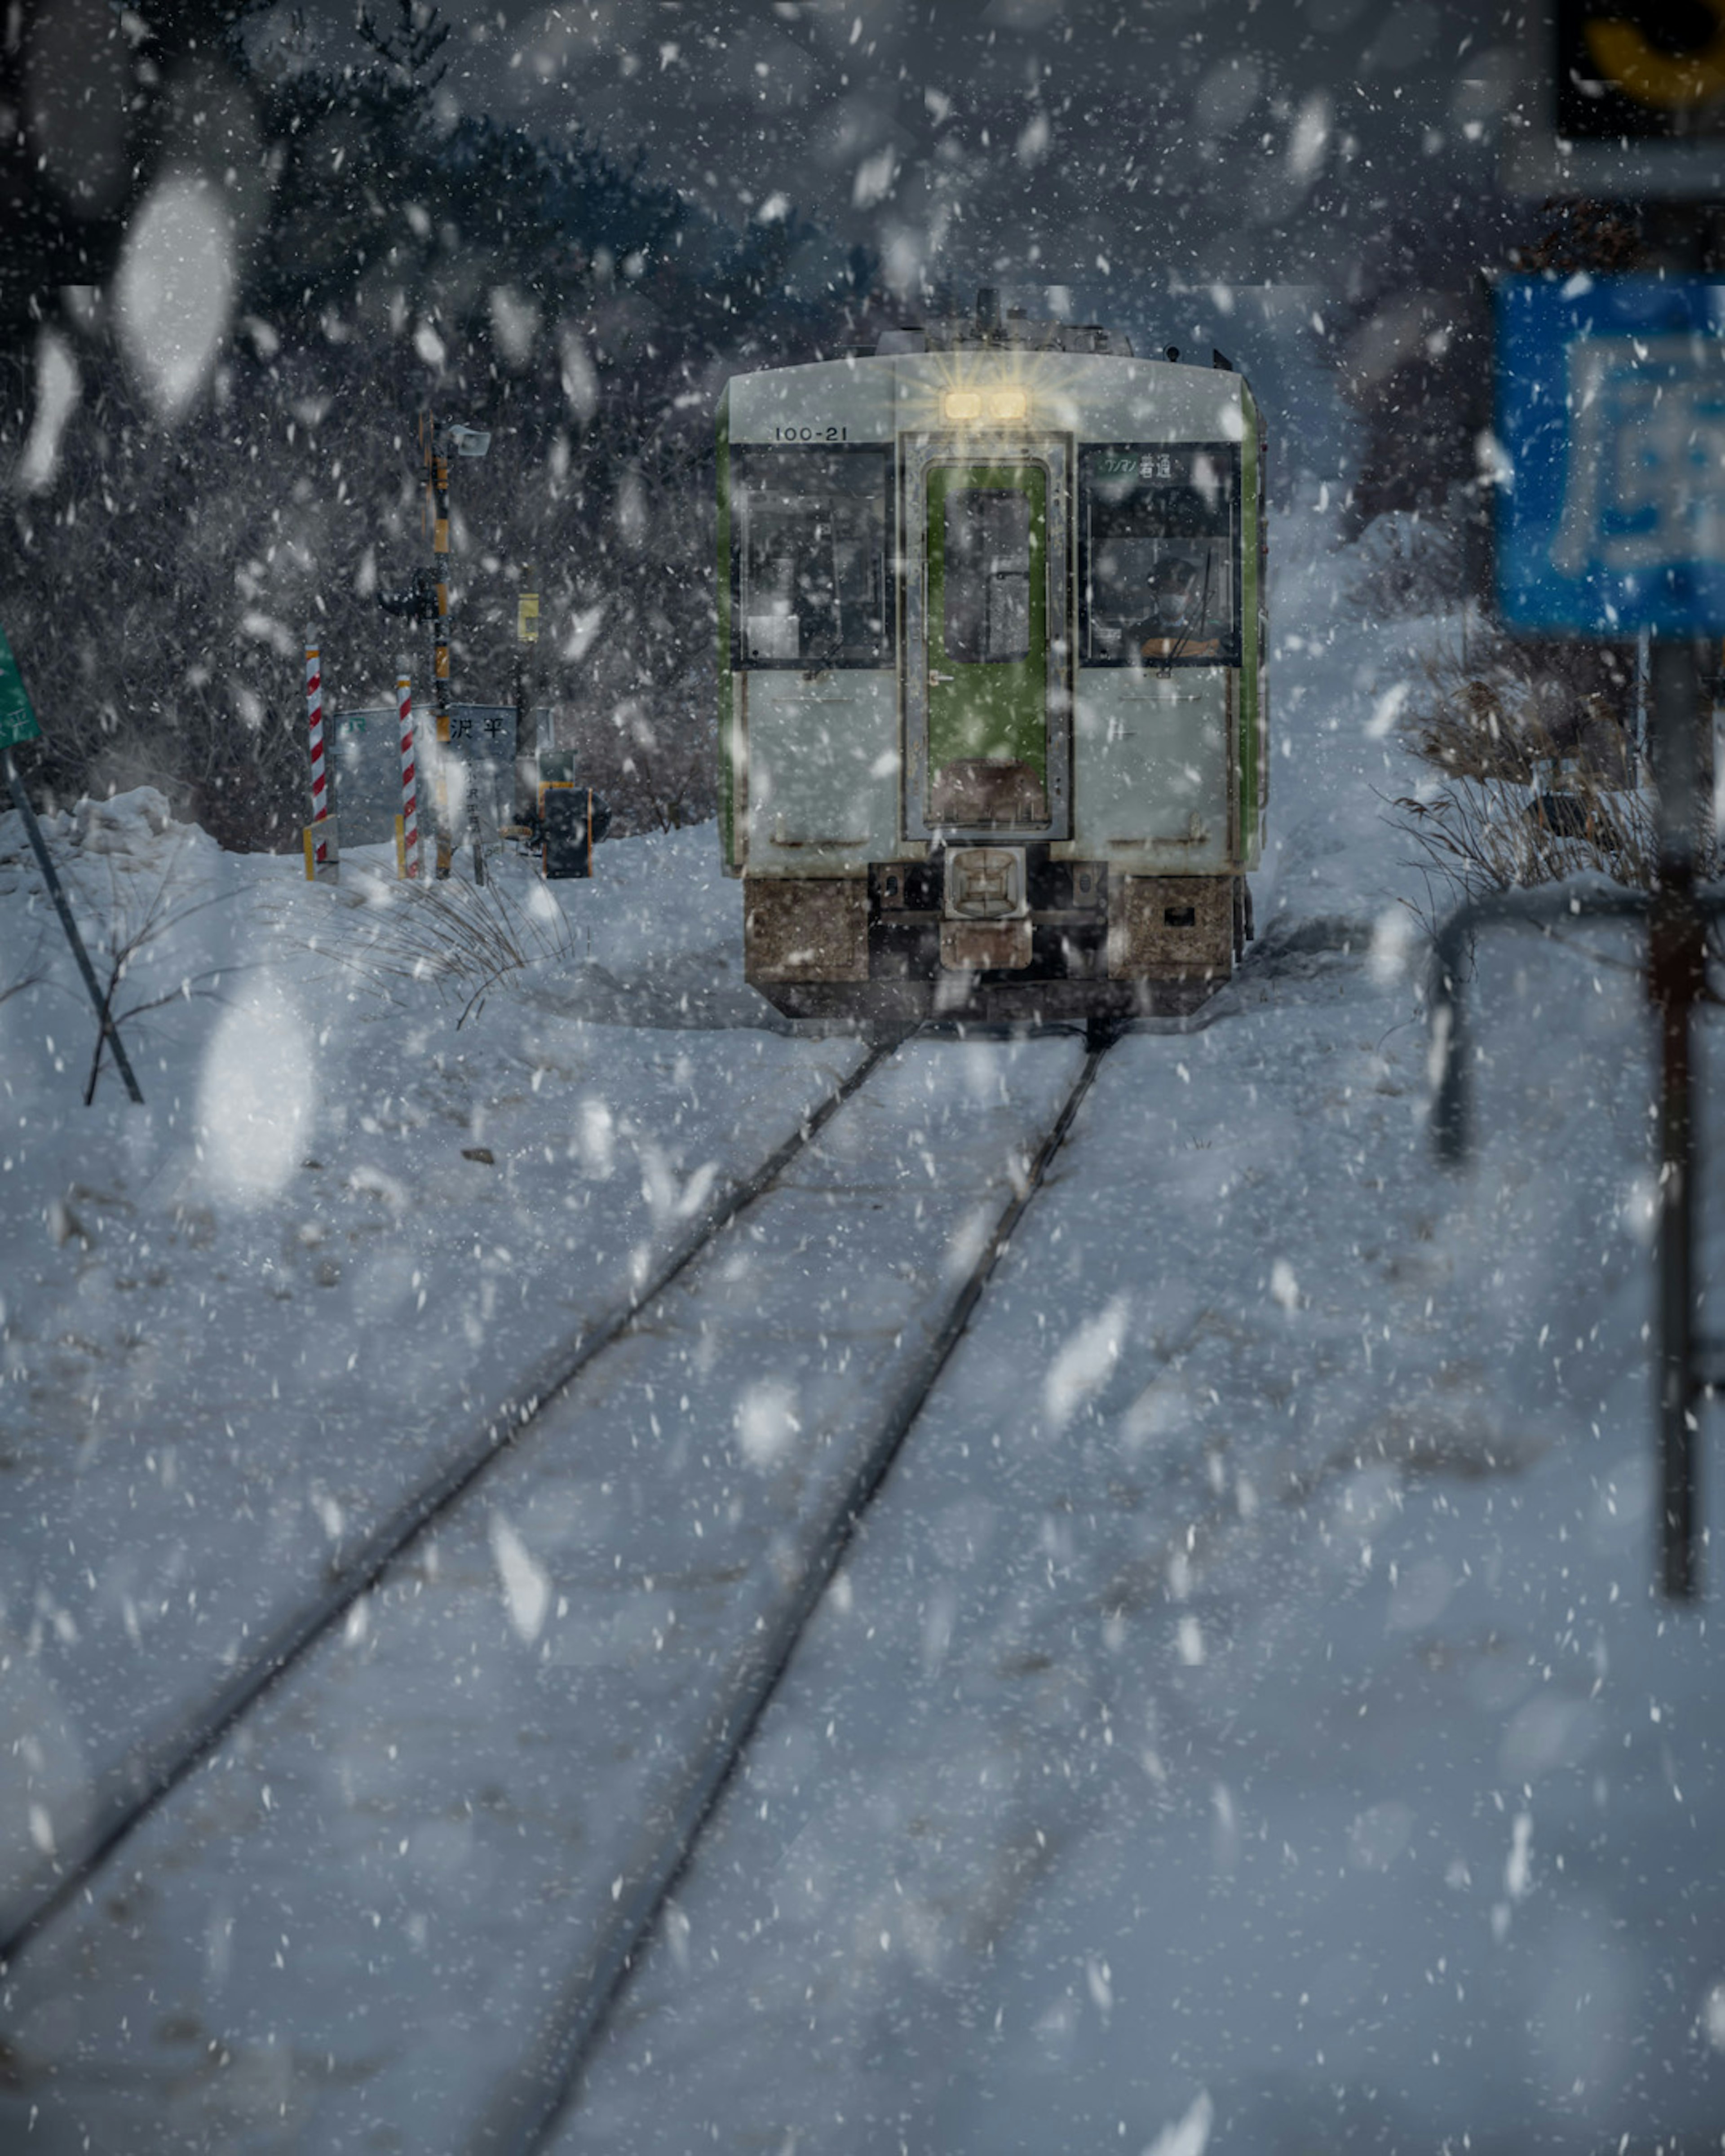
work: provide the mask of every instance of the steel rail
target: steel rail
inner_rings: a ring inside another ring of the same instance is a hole
[[[8,1973],[35,1938],[89,1884],[112,1855],[211,1753],[254,1704],[285,1677],[417,1538],[461,1500],[501,1454],[601,1355],[628,1332],[640,1315],[740,1214],[768,1190],[906,1038],[900,1033],[877,1040],[860,1062],[757,1168],[728,1188],[629,1299],[592,1334],[560,1348],[524,1382],[521,1391],[490,1412],[483,1436],[449,1460],[373,1527],[319,1595],[283,1621],[206,1703],[166,1736],[145,1740],[106,1774],[126,1785],[102,1801],[61,1858],[54,1885],[23,1906],[0,1916],[0,1976]]]
[[[1471,947],[1483,929],[1499,926],[1534,927],[1548,937],[1559,927],[1594,919],[1638,921],[1646,917],[1651,903],[1645,893],[1566,890],[1560,886],[1490,893],[1466,902],[1443,921],[1434,940],[1428,999],[1433,1060],[1437,1068],[1430,1127],[1438,1158],[1449,1167],[1463,1163],[1471,1146],[1466,992]]]
[[[1555,929],[1590,920],[1646,921],[1654,911],[1651,895],[1636,891],[1568,891],[1560,886],[1492,893],[1466,901],[1442,921],[1434,939],[1428,993],[1432,1059],[1436,1067],[1431,1125],[1437,1157],[1447,1166],[1464,1163],[1471,1145],[1466,993],[1470,948],[1483,929],[1498,926],[1534,927],[1548,938]],[[1725,886],[1715,884],[1697,888],[1693,902],[1702,919],[1715,921],[1725,914]]]
[[[816,1538],[791,1595],[778,1615],[757,1636],[691,1755],[686,1778],[669,1804],[666,1830],[646,1868],[618,1896],[598,1944],[541,2023],[524,2067],[495,2099],[466,2145],[475,2156],[530,2156],[544,2148],[577,2098],[581,2081],[642,1954],[780,1684],[805,1630],[940,1374],[962,1338],[990,1277],[1068,1135],[1116,1032],[1089,1048],[1080,1075],[937,1332],[910,1373]]]

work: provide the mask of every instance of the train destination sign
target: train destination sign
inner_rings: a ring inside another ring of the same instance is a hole
[[[1677,636],[1725,632],[1725,283],[1638,277],[1597,280],[1580,274],[1568,280],[1507,280],[1497,291],[1497,595],[1502,617],[1512,628],[1616,639],[1645,630]]]

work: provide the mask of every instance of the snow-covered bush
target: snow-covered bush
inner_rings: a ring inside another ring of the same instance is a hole
[[[323,67],[311,47],[239,23],[227,59],[272,182],[226,270],[233,300],[201,381],[170,412],[119,330],[110,295],[88,295],[0,362],[0,483],[8,543],[0,547],[0,610],[44,721],[46,740],[24,759],[38,791],[61,805],[151,783],[230,848],[293,848],[310,808],[301,670],[304,625],[319,624],[326,710],[388,700],[404,644],[419,684],[429,681],[429,632],[380,614],[376,599],[429,565],[419,424],[427,410],[489,429],[491,453],[452,472],[449,578],[456,701],[513,701],[516,594],[530,563],[541,599],[533,695],[557,712],[557,744],[589,749],[621,833],[712,813],[714,402],[726,373],[840,347],[875,300],[870,257],[827,264],[828,242],[792,213],[734,234],[570,127],[547,139],[485,116],[439,117],[436,11],[409,8],[389,27],[362,14],[370,65]],[[809,262],[834,271],[824,294]]]
[[[1400,714],[1403,738],[1434,774],[1433,782],[1393,803],[1393,814],[1415,844],[1420,865],[1437,880],[1437,895],[1537,885],[1587,870],[1630,888],[1650,888],[1657,851],[1652,800],[1643,785],[1633,737],[1634,656],[1619,646],[1516,640],[1491,630],[1474,629],[1425,661],[1424,681]],[[1712,871],[1711,824],[1702,835],[1704,875]]]

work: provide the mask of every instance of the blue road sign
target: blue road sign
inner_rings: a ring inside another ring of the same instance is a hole
[[[1678,635],[1725,632],[1725,284],[1650,278],[1593,278],[1506,280],[1497,290],[1496,435],[1502,460],[1498,476],[1497,573],[1500,613],[1512,628],[1616,639],[1645,629]]]

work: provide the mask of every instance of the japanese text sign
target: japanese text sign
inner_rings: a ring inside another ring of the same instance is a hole
[[[1497,294],[1497,590],[1502,619],[1520,629],[1618,638],[1643,630],[1680,635],[1725,631],[1725,284],[1647,278],[1594,279],[1580,274],[1568,280],[1507,280]]]

